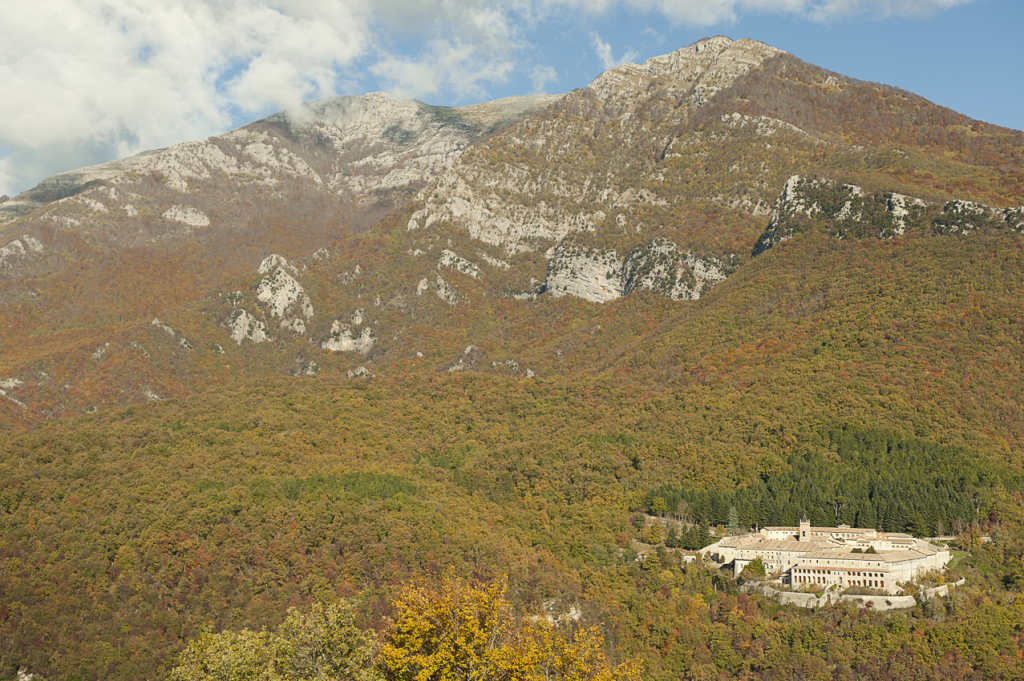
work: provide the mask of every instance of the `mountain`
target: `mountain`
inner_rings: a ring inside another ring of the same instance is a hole
[[[0,445],[1,675],[24,665],[48,677],[150,678],[202,625],[258,627],[281,620],[287,605],[362,592],[370,623],[387,614],[386,595],[397,582],[446,568],[507,577],[520,606],[580,608],[589,622],[602,622],[617,653],[642,657],[650,678],[815,675],[818,662],[876,679],[916,634],[879,614],[833,613],[802,630],[769,605],[759,626],[790,631],[786,652],[750,654],[741,626],[761,606],[714,600],[731,586],[705,567],[684,567],[672,551],[640,564],[632,552],[669,498],[679,526],[726,523],[732,507],[742,524],[793,524],[804,511],[817,523],[878,524],[891,531],[962,529],[979,579],[1005,599],[913,613],[914,631],[942,629],[908,668],[934,675],[943,664],[983,674],[1013,666],[1018,634],[1001,630],[953,655],[947,642],[1012,619],[983,613],[1008,607],[1021,553],[1024,335],[1020,306],[1024,293],[1024,133],[975,121],[901,90],[833,74],[759,42],[715,37],[637,65],[625,64],[566,95],[521,97],[461,108],[434,107],[381,94],[321,100],[214,137],[56,176],[0,206],[0,423],[10,435]],[[857,655],[847,650],[853,630],[892,644]],[[715,644],[727,629],[737,648]]]
[[[182,329],[196,353],[220,353],[229,342],[272,341],[292,357],[275,365],[277,374],[312,365],[355,371],[355,360],[334,361],[337,351],[358,348],[358,366],[377,374],[413,353],[437,353],[430,366],[467,366],[459,348],[497,344],[492,369],[533,364],[555,372],[550,349],[511,356],[515,325],[474,335],[463,316],[492,320],[498,307],[524,313],[536,296],[606,302],[648,290],[672,300],[697,300],[770,246],[794,235],[797,222],[827,221],[835,236],[896,236],[914,225],[945,235],[983,224],[1020,231],[1022,134],[969,120],[910,94],[828,73],[759,42],[706,39],[665,56],[607,71],[586,88],[561,97],[532,96],[449,110],[378,94],[316,102],[212,138],[56,176],[0,207],[6,217],[0,253],[4,355],[0,360],[8,399],[2,419],[11,423],[190,393],[209,379],[183,358],[178,331],[164,334],[173,352],[152,354],[161,327]],[[260,264],[273,254],[296,263],[269,272]],[[267,368],[264,358],[240,347],[241,361]],[[421,338],[440,327],[453,332],[441,343]],[[300,317],[287,308],[304,296],[307,303]],[[812,191],[831,194],[824,205],[813,204]]]

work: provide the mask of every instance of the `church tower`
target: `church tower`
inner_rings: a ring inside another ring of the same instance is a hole
[[[809,539],[810,531],[810,522],[805,512],[799,525],[798,541],[805,541]]]

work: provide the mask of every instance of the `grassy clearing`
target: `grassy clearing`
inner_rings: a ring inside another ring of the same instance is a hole
[[[947,568],[950,569],[957,567],[964,557],[968,555],[968,553],[964,551],[956,550],[950,550],[952,557],[947,564]]]

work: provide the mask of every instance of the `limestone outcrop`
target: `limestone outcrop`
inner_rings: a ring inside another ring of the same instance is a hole
[[[888,239],[903,235],[908,229],[916,228],[938,235],[962,235],[985,229],[1024,231],[1024,207],[999,208],[972,201],[954,200],[939,205],[895,192],[866,193],[861,186],[840,183],[828,178],[812,178],[795,175],[788,179],[774,205],[768,225],[757,241],[753,252],[755,256],[815,226],[823,229],[836,238],[869,238]]]

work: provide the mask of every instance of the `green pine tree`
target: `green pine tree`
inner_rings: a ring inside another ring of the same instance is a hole
[[[738,535],[741,530],[738,513],[735,506],[730,506],[728,513],[728,521],[727,530],[730,535]]]

